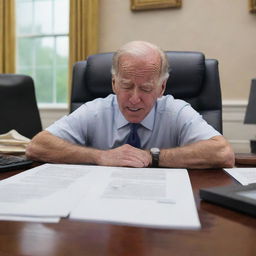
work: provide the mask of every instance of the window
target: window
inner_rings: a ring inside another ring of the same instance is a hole
[[[67,103],[68,79],[68,41],[69,7],[69,0],[16,0],[17,26],[17,73],[27,74],[33,77],[35,83],[37,99],[39,103]]]

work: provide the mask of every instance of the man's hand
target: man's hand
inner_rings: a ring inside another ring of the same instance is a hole
[[[127,144],[124,145],[114,149],[103,151],[102,152],[100,156],[98,164],[100,165],[111,166],[118,166],[137,167],[148,167],[151,163],[151,156],[149,152],[149,151],[142,150],[131,146]]]
[[[151,156],[149,151],[139,149],[126,144],[117,148],[108,150],[101,150],[72,144],[51,134],[47,131],[43,131],[34,137],[31,142],[27,148],[26,154],[28,158],[33,159],[38,161],[58,163],[93,164],[109,166],[116,166],[139,167],[148,167],[151,163]]]

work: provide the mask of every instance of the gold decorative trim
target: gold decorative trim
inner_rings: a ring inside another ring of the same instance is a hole
[[[131,10],[135,11],[148,10],[153,9],[172,8],[177,8],[181,7],[182,3],[182,0],[130,0],[131,2]]]
[[[0,73],[15,73],[16,63],[15,59],[16,55],[16,42],[15,21],[15,1],[13,0],[6,1],[4,0],[0,0]]]
[[[255,13],[256,13],[256,0],[249,0],[249,8],[250,12]]]
[[[98,31],[99,9],[99,0],[70,0],[70,7],[69,44],[69,96],[71,93],[71,85],[73,66],[76,62],[87,59],[86,58],[90,55],[94,54],[98,52]]]

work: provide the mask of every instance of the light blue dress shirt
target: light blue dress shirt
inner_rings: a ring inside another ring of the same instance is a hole
[[[73,143],[104,150],[118,147],[126,143],[130,130],[129,123],[122,114],[119,109],[116,96],[112,94],[105,98],[99,98],[84,104],[71,114],[60,119],[46,129],[48,131],[54,135]],[[150,112],[141,123],[141,125],[138,129],[138,134],[141,141],[141,148],[145,149],[149,149],[153,147],[157,147],[161,149],[181,146],[202,140],[206,140],[214,136],[221,135],[211,126],[185,101],[175,99],[170,95],[166,95],[158,99],[155,105]]]

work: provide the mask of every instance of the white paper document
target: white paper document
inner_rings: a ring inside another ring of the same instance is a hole
[[[84,196],[80,201],[76,208],[71,211],[70,218],[75,219],[91,221],[116,223],[139,226],[144,226],[164,228],[191,229],[200,229],[200,224],[188,174],[185,169],[167,169],[131,168],[109,167],[87,167],[88,169],[93,168],[94,170],[90,172],[91,184],[93,184]]]
[[[83,178],[88,174],[87,170],[75,165],[58,165],[46,164],[11,177],[0,182],[0,215],[26,216],[43,217],[66,217],[79,199],[79,198],[85,191],[83,184]]]
[[[46,164],[21,173],[10,178],[0,181],[0,220],[12,220],[48,222],[56,222],[61,217],[67,217],[69,214],[71,219],[75,219],[100,222],[107,222],[130,225],[156,227],[162,228],[195,229],[200,228],[200,224],[188,174],[185,169],[165,169],[107,167],[99,166]]]
[[[225,169],[225,171],[228,173],[240,183],[243,185],[248,185],[252,183],[256,183],[256,168],[233,168],[229,169]]]

